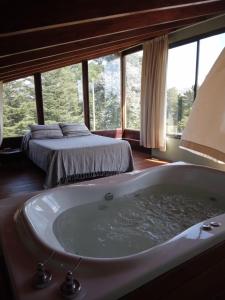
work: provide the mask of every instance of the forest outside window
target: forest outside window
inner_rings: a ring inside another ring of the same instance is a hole
[[[120,60],[119,56],[115,55],[111,55],[103,57],[88,61],[89,94],[89,98],[90,120],[91,130],[104,130],[120,128],[121,127],[120,108]]]
[[[4,133],[4,137],[11,137],[20,136],[24,134],[28,131],[28,125],[32,124],[37,123],[36,105],[35,101],[34,80],[32,76],[25,78],[16,80],[4,84],[3,89],[3,96],[4,102],[3,115]]]
[[[139,51],[134,53],[126,55],[125,58],[125,97],[126,109],[125,128],[131,129],[140,130],[140,109],[141,79],[142,61],[143,51]]]
[[[47,72],[41,74],[42,78],[42,89],[43,95],[44,111],[45,123],[49,124],[61,122],[84,122],[83,111],[83,100],[82,77],[82,69],[81,64],[77,64]]]

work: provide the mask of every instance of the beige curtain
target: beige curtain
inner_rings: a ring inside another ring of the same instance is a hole
[[[2,142],[3,136],[3,82],[0,81],[0,147]]]
[[[217,60],[206,77],[203,83],[199,89],[189,117],[188,122],[182,135],[181,145],[180,147],[200,155],[217,160],[225,162],[225,48],[224,48]]]
[[[165,116],[166,110],[166,102],[165,98],[166,94],[166,72],[167,68],[168,46],[168,36],[163,36],[147,42],[143,45],[142,77],[141,84],[141,121],[140,144],[145,147],[150,148],[157,148],[162,151],[166,151],[166,120]]]

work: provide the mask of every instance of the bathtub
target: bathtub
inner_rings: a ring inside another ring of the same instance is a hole
[[[225,211],[225,173],[214,169],[182,163],[173,163],[167,165],[95,180],[48,190],[28,200],[15,214],[15,220],[18,231],[23,242],[30,250],[34,252],[39,260],[50,262],[53,268],[74,269],[82,287],[79,299],[117,299],[148,283],[159,276],[212,247],[225,240],[225,214],[223,213],[197,223],[161,243],[148,248],[145,247],[141,250],[126,252],[126,243],[122,244],[119,254],[114,254],[118,250],[113,248],[113,241],[110,245],[110,252],[102,251],[103,256],[97,255],[100,251],[95,251],[91,242],[92,236],[88,236],[81,226],[75,222],[80,234],[77,243],[82,240],[88,250],[88,254],[76,251],[76,245],[74,250],[68,249],[61,240],[70,240],[73,235],[74,227],[66,226],[68,232],[59,233],[62,227],[60,221],[56,229],[56,225],[62,215],[63,222],[67,222],[69,214],[63,215],[73,210],[91,207],[96,204],[103,215],[109,204],[114,207],[114,199],[122,199],[127,195],[136,193],[141,190],[158,185],[185,186],[189,189],[201,189],[214,201],[215,197],[210,195],[220,195],[220,210]],[[93,278],[101,283],[101,289],[96,288],[96,282],[93,286]],[[87,218],[84,225],[94,219],[90,208],[89,213],[91,220]],[[134,244],[141,244],[142,242],[138,240]],[[77,214],[77,218],[86,218]]]

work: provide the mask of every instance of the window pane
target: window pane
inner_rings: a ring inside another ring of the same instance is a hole
[[[89,94],[90,116],[91,130],[115,129],[120,127],[120,60],[118,56],[114,55],[107,56],[92,60],[88,61],[89,79]]]
[[[36,109],[35,97],[34,92],[34,81],[32,76],[25,78],[21,79],[4,84],[3,89],[3,99],[4,103],[3,112],[4,133],[4,137],[8,137],[19,136],[23,135],[28,129],[28,124],[33,124],[37,122]]]
[[[143,51],[139,51],[128,55],[125,58],[126,77],[125,82],[125,90],[126,112],[126,123],[125,127],[127,128],[134,129],[140,129],[140,104],[141,82],[141,77],[142,61]]]
[[[194,98],[194,91],[193,89],[195,81],[196,56],[197,48],[197,44],[196,42],[173,48],[169,50],[168,62],[167,81],[167,134],[181,134],[185,126],[189,116]]]
[[[200,46],[199,63],[199,67],[198,86],[200,86],[201,85],[217,58],[225,46],[225,33],[217,35],[211,37],[200,40]]]
[[[82,71],[81,64],[78,64],[66,67],[43,73],[42,74],[42,86],[44,107],[45,121],[46,124],[61,122],[83,122],[83,105],[82,82]]]

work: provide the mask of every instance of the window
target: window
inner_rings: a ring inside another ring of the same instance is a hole
[[[187,44],[179,47],[173,48],[169,50],[168,62],[167,81],[167,134],[181,134],[184,128],[189,116],[194,98],[195,71],[196,64],[197,42]]]
[[[125,127],[131,129],[140,129],[140,107],[141,81],[141,77],[142,61],[143,51],[139,51],[125,56],[125,75],[126,73],[125,82],[125,94],[126,112],[126,116]]]
[[[200,46],[199,67],[198,86],[200,86],[211,68],[219,55],[225,46],[225,33],[213,36],[200,40]]]
[[[121,127],[120,118],[120,59],[116,54],[107,56],[92,60],[88,61],[89,83],[89,94],[90,116],[90,120],[91,130],[115,129]]]
[[[29,77],[17,80],[4,84],[3,89],[4,108],[3,111],[4,136],[5,137],[9,137],[20,136],[24,134],[28,129],[28,124],[33,124],[37,122],[36,109],[35,97],[34,88],[34,81],[33,77]]]
[[[70,66],[66,67],[43,73],[42,74],[42,83],[43,99],[45,119],[46,124],[61,122],[83,122],[83,108],[82,71],[81,64],[77,64]]]
[[[167,80],[167,134],[172,134],[181,135],[188,119],[194,99],[194,92],[202,83],[225,45],[225,33],[198,40],[195,42],[183,45],[169,50]],[[197,57],[197,50],[199,44],[199,60]],[[197,75],[196,68],[198,68],[198,73]]]

